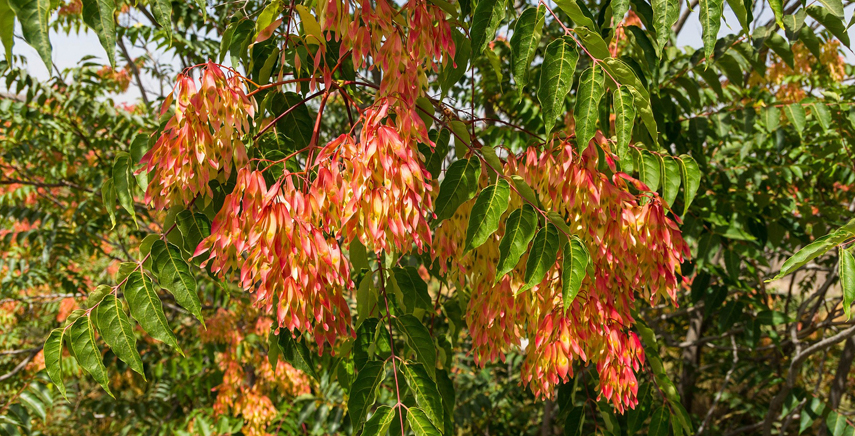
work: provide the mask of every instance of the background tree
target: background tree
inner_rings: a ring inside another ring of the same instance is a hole
[[[706,434],[852,434],[855,322],[849,317],[855,290],[851,139],[855,131],[845,3],[670,1],[520,3],[497,1],[324,2],[290,1],[221,3],[0,0],[0,36],[7,54],[2,69],[7,91],[0,100],[0,178],[3,245],[1,292],[2,433],[167,434]],[[12,56],[12,44],[29,43],[52,72],[50,31],[71,32],[84,26],[99,35],[109,66],[88,59],[41,82],[26,74],[26,60]],[[699,15],[703,48],[680,48],[674,43],[693,12]],[[111,98],[133,86],[140,92],[138,105],[116,104]],[[724,8],[737,17],[730,34],[719,38]],[[143,86],[143,77],[154,77],[160,89]],[[129,48],[148,54],[133,60]]]

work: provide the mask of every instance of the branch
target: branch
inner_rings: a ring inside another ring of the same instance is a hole
[[[141,93],[141,97],[147,109],[149,105],[149,102],[146,91],[144,87],[141,79],[139,70],[137,66],[131,57],[129,53],[123,40],[123,37],[119,37],[117,40],[118,45],[128,61]]]
[[[4,381],[10,378],[15,375],[26,367],[29,362],[36,356],[43,346],[39,346],[39,347],[28,350],[30,354],[14,368],[8,373],[0,375],[0,381]]]

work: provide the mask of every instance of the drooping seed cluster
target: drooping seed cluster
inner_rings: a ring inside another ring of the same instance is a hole
[[[561,279],[561,254],[541,282],[528,291],[521,292],[527,255],[523,256],[513,271],[496,283],[495,270],[500,256],[498,245],[504,231],[502,227],[487,243],[465,256],[456,255],[459,264],[448,272],[460,282],[468,282],[472,292],[466,316],[473,339],[473,354],[480,365],[494,361],[529,338],[524,351],[523,379],[538,396],[553,396],[555,385],[572,377],[574,361],[595,363],[600,377],[600,393],[620,411],[636,404],[637,383],[635,372],[645,360],[637,335],[630,331],[634,321],[630,313],[636,293],[653,303],[660,297],[674,301],[680,265],[689,252],[674,221],[666,216],[660,199],[652,194],[644,204],[629,191],[622,174],[610,179],[598,170],[595,146],[579,157],[571,143],[563,143],[550,150],[527,149],[521,156],[511,156],[504,168],[505,175],[520,175],[535,191],[544,210],[558,212],[568,224],[571,232],[585,243],[590,253],[594,271],[584,279],[581,290],[565,314],[563,309]],[[440,226],[435,237],[435,257],[444,259],[461,248],[472,200]],[[522,197],[513,194],[508,213],[523,205]]]
[[[166,209],[174,205],[186,205],[200,193],[212,196],[208,182],[218,177],[225,181],[231,172],[233,165],[241,168],[248,160],[242,137],[249,131],[249,123],[255,111],[254,104],[244,92],[242,80],[235,75],[227,76],[217,64],[208,62],[202,71],[199,88],[191,76],[179,75],[176,88],[163,103],[161,114],[166,113],[174,102],[175,110],[155,144],[141,160],[152,181],[146,190],[145,202],[159,209]]]
[[[318,201],[309,194],[305,194],[294,186],[294,176],[287,175],[269,188],[261,172],[243,168],[238,173],[236,186],[213,221],[211,235],[199,245],[194,256],[205,254],[213,272],[226,276],[233,272],[239,272],[239,282],[244,289],[255,292],[258,305],[275,310],[280,327],[312,333],[321,350],[325,343],[334,344],[337,336],[353,334],[350,312],[343,294],[345,289],[353,286],[350,277],[350,266],[343,257],[338,242],[325,234],[318,224],[317,211],[311,206]]]

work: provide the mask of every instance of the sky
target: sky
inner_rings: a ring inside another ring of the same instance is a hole
[[[79,34],[51,33],[51,40],[53,48],[53,61],[60,70],[75,66],[84,56],[91,55],[107,65],[106,55],[97,37],[90,31],[84,27]],[[25,56],[28,61],[27,67],[31,75],[41,80],[47,79],[50,75],[34,49],[28,45],[20,38],[20,25],[16,24],[16,40],[13,50],[14,54]],[[697,13],[691,14],[677,40],[677,45],[698,48],[702,47],[702,30]],[[722,25],[719,33],[719,37],[738,32],[739,24],[734,14],[729,8],[725,7]],[[118,102],[136,102],[140,97],[140,92],[136,85],[133,81],[127,92],[113,98]],[[148,89],[156,89],[154,79],[150,77],[143,77],[144,86]],[[127,45],[132,57],[140,56],[144,54],[143,50]],[[767,9],[756,20],[764,24],[771,16],[771,12]],[[855,54],[849,51],[846,55],[848,61],[855,62]],[[847,16],[851,16],[853,7],[847,8]],[[117,48],[117,59],[119,54]]]

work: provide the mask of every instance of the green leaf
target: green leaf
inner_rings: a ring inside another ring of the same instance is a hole
[[[586,27],[593,30],[597,30],[597,27],[594,22],[582,9],[576,0],[558,0],[555,2],[559,7],[560,9],[564,11],[577,26]]]
[[[638,404],[634,409],[627,410],[626,414],[627,420],[627,432],[628,436],[634,436],[642,427],[644,422],[648,417],[650,412],[651,398],[651,383],[643,383],[640,387],[637,394]]]
[[[453,63],[450,63],[441,71],[439,79],[441,85],[443,99],[448,91],[463,78],[467,70],[471,54],[471,42],[466,36],[455,28],[452,28],[452,38],[455,44],[455,53]]]
[[[188,264],[181,255],[181,250],[176,246],[158,239],[152,246],[151,251],[152,258],[157,265],[157,274],[160,285],[174,295],[176,302],[197,318],[205,326],[201,311],[201,303],[198,296],[196,282]]]
[[[442,404],[442,399],[435,383],[429,375],[422,364],[418,363],[410,363],[404,366],[404,372],[407,379],[407,384],[415,396],[416,402],[433,424],[438,428],[444,428],[444,410]]]
[[[779,126],[780,122],[780,109],[775,106],[771,106],[765,109],[765,120],[766,128],[767,132],[771,133],[775,131]]]
[[[540,205],[537,195],[524,179],[520,176],[516,175],[509,176],[514,184],[514,186],[517,194],[522,197],[522,199],[530,203],[531,205],[538,206]]]
[[[547,136],[552,130],[556,119],[561,119],[564,113],[564,101],[572,86],[576,64],[579,56],[572,38],[568,36],[563,36],[552,41],[546,48],[537,95],[543,111],[542,115],[545,125],[545,129]]]
[[[656,33],[658,46],[661,50],[667,43],[672,33],[672,28],[676,23],[679,17],[680,8],[680,4],[678,0],[652,0],[651,4],[653,12],[654,29]]]
[[[805,9],[801,8],[795,14],[783,16],[783,20],[785,29],[785,34],[789,40],[793,43],[798,40],[799,34],[804,24],[806,13]]]
[[[573,30],[577,34],[583,45],[594,58],[601,60],[608,58],[611,56],[608,45],[599,33],[584,27],[578,27]]]
[[[311,353],[302,338],[294,338],[290,331],[283,328],[280,332],[278,341],[282,359],[290,364],[295,368],[300,370],[317,380],[318,376]]]
[[[111,348],[118,358],[125,362],[135,371],[145,378],[142,362],[136,347],[136,340],[128,317],[124,311],[121,302],[112,294],[107,294],[97,308],[97,320],[98,330],[106,343]]]
[[[381,361],[369,361],[358,372],[355,379],[352,384],[347,406],[353,428],[353,433],[357,434],[362,427],[367,414],[375,402],[375,395],[377,388],[385,377],[385,362]]]
[[[440,186],[439,191],[435,205],[435,210],[436,218],[434,222],[434,227],[442,221],[453,216],[458,207],[465,202],[473,198],[478,188],[478,180],[480,175],[481,167],[480,161],[476,156],[469,159],[463,159],[456,161],[450,165]]]
[[[40,56],[49,72],[53,71],[52,70],[51,44],[49,39],[50,15],[50,0],[8,0],[9,7],[12,9],[21,25],[23,36],[26,42],[35,49]]]
[[[794,65],[794,56],[791,48],[788,42],[780,34],[772,32],[765,40],[764,43],[786,62],[786,64],[792,68]]]
[[[836,16],[823,7],[817,5],[813,5],[806,8],[808,14],[815,19],[837,38],[847,47],[851,44],[846,26],[841,19]]]
[[[471,142],[470,134],[465,124],[458,120],[454,120],[448,123],[455,138],[455,154],[458,159],[462,159],[469,153]]]
[[[172,15],[172,0],[152,0],[150,3],[153,15],[158,23],[165,31],[170,45],[171,45],[173,36],[172,23],[171,15]]]
[[[849,425],[845,416],[838,413],[832,410],[830,410],[825,420],[825,422],[831,436],[852,436],[855,432],[855,428]]]
[[[480,193],[474,204],[469,218],[464,252],[474,249],[484,244],[490,236],[498,230],[501,217],[507,209],[509,204],[510,192],[510,187],[508,183],[505,179],[498,179],[496,184],[487,187]]]
[[[654,142],[658,145],[658,133],[657,126],[650,103],[650,97],[648,92],[632,68],[619,59],[612,58],[608,58],[599,63],[609,74],[623,86],[627,86],[633,97],[634,104],[637,112]],[[611,89],[615,87],[611,78],[606,81],[606,85]]]
[[[435,110],[433,105],[429,99],[425,97],[418,97],[416,100],[416,105],[418,109],[417,113],[422,120],[425,126],[426,131],[430,129],[434,121],[434,117]]]
[[[767,280],[767,282],[776,280],[791,273],[812,260],[824,254],[839,244],[855,235],[843,227],[829,234],[817,239],[808,245],[802,248],[784,262],[779,273],[773,279]]]
[[[633,98],[630,91],[626,89],[626,85],[614,90],[613,104],[615,116],[615,131],[617,139],[616,147],[618,155],[622,163],[624,160],[624,156],[628,156],[628,149],[632,134],[633,127],[636,115],[636,110],[633,102]]]
[[[778,25],[778,26],[783,28],[783,4],[782,0],[769,0],[768,3],[773,12],[775,17],[775,21]]]
[[[683,216],[687,213],[689,207],[695,197],[700,184],[700,171],[697,163],[690,155],[681,155],[679,158],[680,167],[684,192],[684,205]]]
[[[414,350],[417,360],[422,363],[432,379],[435,377],[436,363],[437,358],[436,349],[428,329],[415,317],[411,315],[402,315],[395,318],[397,329],[403,333],[410,347]]]
[[[51,331],[45,342],[43,350],[46,371],[49,377],[52,382],[67,401],[66,389],[62,379],[62,346],[64,339],[65,329],[59,328]]]
[[[385,436],[393,420],[396,415],[391,407],[384,405],[377,408],[369,420],[364,425],[362,436]]]
[[[275,94],[271,102],[271,110],[275,116],[287,112],[276,124],[277,131],[285,134],[290,141],[290,146],[295,150],[303,149],[310,144],[313,133],[315,119],[307,105],[301,103],[303,97],[299,94],[291,91]]]
[[[666,156],[659,155],[662,172],[663,199],[669,208],[672,206],[679,191],[682,175],[681,166],[676,159]]]
[[[394,279],[404,296],[404,303],[406,307],[406,313],[412,314],[414,309],[419,308],[431,313],[433,306],[428,290],[428,286],[420,276],[417,269],[412,266],[406,266],[404,267],[397,267],[393,268]]]
[[[702,25],[702,37],[704,45],[705,55],[708,59],[712,59],[712,53],[713,53],[721,23],[721,19],[723,8],[723,4],[722,0],[700,0],[700,13],[699,18]]]
[[[8,64],[12,65],[12,51],[14,44],[14,37],[13,32],[15,28],[15,13],[11,8],[8,0],[0,0],[0,41],[4,45],[5,56]]]
[[[433,425],[424,411],[419,408],[412,407],[408,409],[407,420],[415,436],[441,436],[441,432]]]
[[[537,214],[532,206],[525,204],[523,207],[512,212],[509,216],[505,224],[505,232],[501,240],[499,248],[500,252],[500,257],[497,269],[495,282],[498,283],[506,274],[514,269],[522,256],[527,250],[530,242],[534,236],[537,228],[538,218]]]
[[[834,16],[841,20],[845,19],[844,9],[843,4],[841,0],[819,0],[828,10]]]
[[[115,228],[116,222],[115,212],[116,200],[116,192],[112,178],[107,178],[102,184],[101,191],[103,204],[110,218],[112,226],[111,229]]]
[[[481,0],[477,5],[473,16],[473,20],[470,35],[474,54],[479,55],[484,51],[488,43],[492,41],[498,28],[505,16],[505,9],[506,5],[504,0]]]
[[[106,369],[103,364],[101,352],[95,343],[94,328],[90,315],[79,317],[70,328],[69,332],[71,343],[71,347],[80,366],[95,379],[110,396],[114,397],[109,387],[109,380]]]
[[[82,0],[82,18],[85,24],[91,28],[98,37],[107,54],[111,66],[116,67],[115,56],[116,35],[115,18],[116,6],[114,0]]]
[[[569,412],[565,421],[565,427],[564,436],[582,436],[582,430],[585,419],[585,407],[573,407]]]
[[[831,127],[832,115],[830,111],[826,105],[820,102],[818,102],[813,104],[813,108],[812,113],[815,117],[823,130],[823,131],[827,131]]]
[[[581,288],[581,286],[586,274],[587,267],[590,262],[590,256],[588,251],[584,244],[581,240],[574,236],[564,246],[562,264],[562,298],[564,311],[566,312],[577,295]]]
[[[451,132],[447,129],[443,128],[438,133],[432,130],[430,138],[435,144],[433,148],[426,144],[419,143],[419,150],[425,157],[424,166],[431,175],[433,179],[437,180],[441,174],[442,164],[448,154],[450,138]]]
[[[841,247],[839,250],[839,275],[843,293],[843,306],[845,314],[847,320],[851,319],[851,306],[855,297],[855,257],[847,250]]]
[[[790,120],[799,136],[802,136],[803,134],[806,122],[806,113],[804,107],[799,103],[793,103],[784,107],[784,111],[788,119]]]
[[[176,348],[183,356],[183,352],[179,346],[177,340],[168,324],[163,311],[161,302],[151,280],[145,275],[139,271],[134,271],[128,277],[123,289],[124,294],[129,304],[131,314],[146,332],[154,338]]]
[[[750,34],[750,25],[753,20],[753,15],[750,9],[746,7],[744,0],[727,0],[727,2],[733,12],[736,16],[742,28],[744,34]],[[749,7],[753,4],[749,3]]]
[[[453,426],[454,420],[453,413],[456,400],[454,387],[453,383],[450,379],[446,370],[437,370],[436,373],[437,388],[442,398],[442,403],[445,413],[444,420],[445,424],[445,428],[443,433],[447,436],[453,435]]]
[[[574,113],[576,138],[577,147],[580,155],[584,153],[595,134],[597,128],[598,110],[599,103],[604,93],[604,76],[595,65],[583,72],[581,76],[577,93]]]
[[[542,32],[545,20],[545,7],[539,6],[536,8],[529,8],[524,11],[516,21],[513,34],[510,40],[510,44],[512,55],[512,74],[518,89],[519,98],[522,98],[523,91],[528,82],[528,72],[535,56],[536,50],[541,40]]]
[[[549,269],[553,266],[557,258],[560,242],[557,227],[551,223],[547,223],[546,226],[540,229],[535,236],[529,256],[526,265],[525,280],[525,284],[517,293],[523,292],[540,283],[544,278]]]
[[[669,411],[664,407],[660,407],[653,412],[648,429],[648,436],[668,436],[670,433],[670,427],[671,427]]]
[[[119,200],[119,204],[130,214],[136,223],[133,194],[132,190],[135,183],[132,173],[133,164],[131,163],[129,154],[122,152],[116,157],[112,171],[112,178],[117,196]]]
[[[642,159],[640,171],[641,181],[649,188],[650,192],[654,192],[658,191],[660,185],[661,171],[659,158],[657,156],[646,150],[642,150]]]
[[[613,12],[613,17],[615,21],[615,25],[620,24],[624,19],[630,8],[630,0],[612,0],[611,4]]]
[[[183,210],[176,215],[176,220],[177,226],[183,237],[184,247],[189,253],[193,254],[201,241],[210,235],[211,228],[211,224],[207,217],[201,213],[194,213],[189,210]]]
[[[281,349],[278,342],[278,335],[275,334],[276,326],[277,325],[273,325],[268,335],[268,350],[267,354],[269,363],[271,367],[275,369],[278,363],[281,353]],[[273,307],[276,307],[275,303]]]

